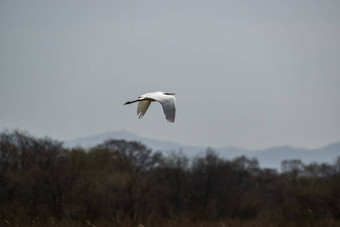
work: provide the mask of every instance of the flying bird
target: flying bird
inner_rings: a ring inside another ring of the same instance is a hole
[[[126,102],[124,105],[130,104],[135,102],[139,102],[138,105],[137,110],[137,114],[139,118],[142,118],[145,114],[149,107],[151,103],[156,101],[160,103],[162,105],[165,116],[167,121],[170,122],[174,122],[175,120],[176,105],[175,96],[174,98],[175,93],[165,92],[153,92],[151,93],[147,93],[138,97],[138,99],[131,101]]]

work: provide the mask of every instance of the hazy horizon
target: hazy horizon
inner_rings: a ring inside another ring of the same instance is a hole
[[[126,130],[140,136],[189,145],[220,147],[231,146],[253,149],[260,149],[284,145],[308,148],[318,148],[340,141],[340,1],[305,1],[176,1],[163,2],[157,1],[45,1],[41,0],[23,1],[0,0],[0,129],[23,129],[36,136],[48,136],[60,140],[69,140],[109,131]],[[137,105],[123,106],[124,102],[135,98],[142,94],[154,91],[176,92],[177,111],[175,124],[168,124],[159,103],[153,103],[143,119],[138,119],[136,113]]]
[[[122,130],[109,131],[97,133],[89,135],[87,135],[62,141],[60,142],[69,142],[76,141],[89,138],[90,137],[96,136],[105,135],[112,133],[127,133],[132,135],[138,137],[145,139],[149,139],[161,142],[170,143],[175,143],[179,145],[190,146],[195,146],[203,148],[210,148],[214,149],[227,148],[233,148],[251,150],[260,150],[265,151],[263,150],[270,149],[280,147],[285,147],[298,148],[311,150],[318,149],[326,147],[330,145],[339,144],[340,140],[331,142],[327,144],[321,145],[322,146],[312,148],[308,147],[299,146],[295,146],[288,144],[280,144],[272,146],[260,148],[248,148],[240,146],[231,146],[227,145],[217,146],[212,147],[201,145],[188,144],[175,141],[166,139],[167,138],[161,139],[157,139],[153,137],[149,137],[141,135],[128,131],[124,129],[120,129]],[[112,139],[117,139],[113,137],[112,137]]]

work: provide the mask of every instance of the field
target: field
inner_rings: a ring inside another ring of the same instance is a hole
[[[53,227],[87,227],[85,226],[94,227],[110,227],[114,226],[121,227],[331,227],[335,227],[340,226],[340,220],[331,220],[333,219],[325,220],[321,220],[287,221],[283,220],[279,221],[257,220],[247,220],[231,219],[216,221],[192,221],[181,220],[175,221],[171,220],[157,221],[147,221],[143,222],[133,221],[125,221],[123,222],[118,220],[112,221],[100,221],[92,222],[88,220],[84,221],[63,221],[57,222],[52,219],[46,222],[33,221],[29,222],[11,222],[5,219],[4,219],[0,226],[40,227],[50,226]]]

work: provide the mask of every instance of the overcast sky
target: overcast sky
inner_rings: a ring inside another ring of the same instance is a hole
[[[109,131],[127,130],[141,136],[193,145],[212,146],[237,146],[247,148],[266,148],[285,144],[313,148],[340,141],[340,1],[312,0],[289,1],[261,0],[237,1],[191,0],[152,1],[132,0],[111,1],[87,0],[0,0],[0,129],[23,129],[36,136],[49,136],[62,141]],[[138,119],[136,113],[137,105],[123,106],[125,102],[151,91],[176,92],[177,108],[176,122],[172,124],[166,121],[159,103],[153,103],[143,119]]]

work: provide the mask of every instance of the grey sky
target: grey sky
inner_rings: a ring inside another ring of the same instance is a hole
[[[183,0],[163,1],[127,1],[61,0],[55,1],[39,0],[0,0],[0,129],[24,129],[38,136],[48,135],[57,139],[71,139],[108,131],[124,129],[142,136],[194,145],[213,146],[238,146],[248,148],[263,148],[285,144],[308,147],[319,147],[340,139],[340,1],[313,0],[299,1],[252,1],[187,1]],[[177,104],[176,123],[170,124],[166,121],[159,104],[154,103],[141,121],[136,117],[136,106],[123,106],[124,102],[144,93],[154,91],[176,92]]]

